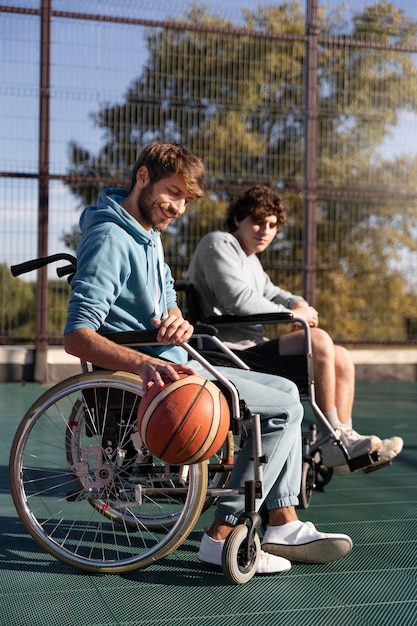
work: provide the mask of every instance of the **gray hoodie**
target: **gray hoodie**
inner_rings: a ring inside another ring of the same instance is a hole
[[[193,284],[197,291],[202,312],[205,318],[218,314],[246,315],[289,311],[295,301],[303,300],[301,296],[296,296],[272,283],[256,254],[247,255],[233,234],[220,231],[214,231],[204,236],[197,245],[187,273],[187,280]],[[220,336],[223,340],[236,343],[246,341],[253,343],[259,343],[265,340],[264,329],[259,324],[250,326],[222,329]]]

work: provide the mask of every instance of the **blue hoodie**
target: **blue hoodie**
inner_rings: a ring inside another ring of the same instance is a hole
[[[159,231],[146,231],[121,205],[129,193],[123,189],[105,189],[100,194],[97,205],[88,207],[82,213],[80,220],[82,236],[77,253],[77,271],[71,283],[72,292],[64,334],[83,328],[89,328],[102,334],[119,331],[152,329],[151,320],[177,305],[177,301],[171,269],[164,263]],[[187,354],[182,348],[162,345],[146,348],[147,352],[181,364],[187,361]]]

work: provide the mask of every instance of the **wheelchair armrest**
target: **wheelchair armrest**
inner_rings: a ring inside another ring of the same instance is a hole
[[[279,312],[275,313],[268,313],[248,315],[243,316],[227,315],[212,316],[204,320],[205,323],[215,326],[224,326],[231,325],[233,326],[241,324],[260,324],[290,322],[294,320],[294,315],[289,312]]]
[[[218,335],[218,329],[214,326],[209,324],[203,323],[197,323],[194,327],[194,335],[207,335],[214,336]]]
[[[303,319],[298,317],[292,312],[278,312],[274,313],[270,313],[256,314],[244,316],[224,315],[212,316],[203,321],[219,329],[223,327],[231,326],[234,327],[247,324],[278,324],[282,323],[286,324],[296,322],[300,324],[304,331],[304,345],[305,353],[311,356],[312,352],[312,344],[310,328],[308,323]]]
[[[143,345],[157,343],[157,339],[158,329],[149,329],[151,330],[133,331],[126,331],[114,332],[103,334],[103,336],[117,344],[129,346],[138,345]],[[194,335],[204,335],[215,336],[218,334],[218,330],[213,326],[206,324],[196,324],[194,331]]]
[[[140,331],[124,331],[108,333],[101,335],[114,342],[130,347],[144,345],[158,344],[157,339],[158,330],[155,329]],[[233,407],[232,414],[238,420],[240,414],[239,397],[233,384],[229,381],[212,365],[187,342],[183,346],[190,356],[199,362],[229,391],[231,406]],[[217,332],[214,327],[202,324],[204,325],[197,325],[195,335],[197,337],[199,332],[202,335],[213,336],[214,340],[222,344],[216,337]]]
[[[158,329],[150,329],[152,330],[134,331],[126,331],[114,332],[103,334],[103,336],[117,344],[126,345],[136,345],[157,343],[157,339]]]

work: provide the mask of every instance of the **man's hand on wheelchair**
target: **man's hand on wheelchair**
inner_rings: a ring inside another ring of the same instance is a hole
[[[157,340],[162,343],[183,343],[188,341],[194,332],[194,327],[186,320],[182,316],[180,311],[176,309],[171,309],[168,313],[167,317],[163,319],[152,319],[152,327],[159,330]]]

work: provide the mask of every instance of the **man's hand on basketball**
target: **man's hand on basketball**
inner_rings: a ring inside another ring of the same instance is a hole
[[[194,330],[193,326],[188,321],[184,319],[179,311],[175,310],[169,312],[168,316],[164,320],[153,319],[152,324],[155,329],[159,329],[157,340],[162,343],[183,343],[189,340]]]
[[[158,387],[163,387],[165,383],[177,380],[180,378],[180,373],[191,375],[197,373],[192,368],[184,364],[169,363],[155,358],[151,358],[142,363],[138,373],[142,379],[142,392],[145,394],[150,383],[155,383]]]

